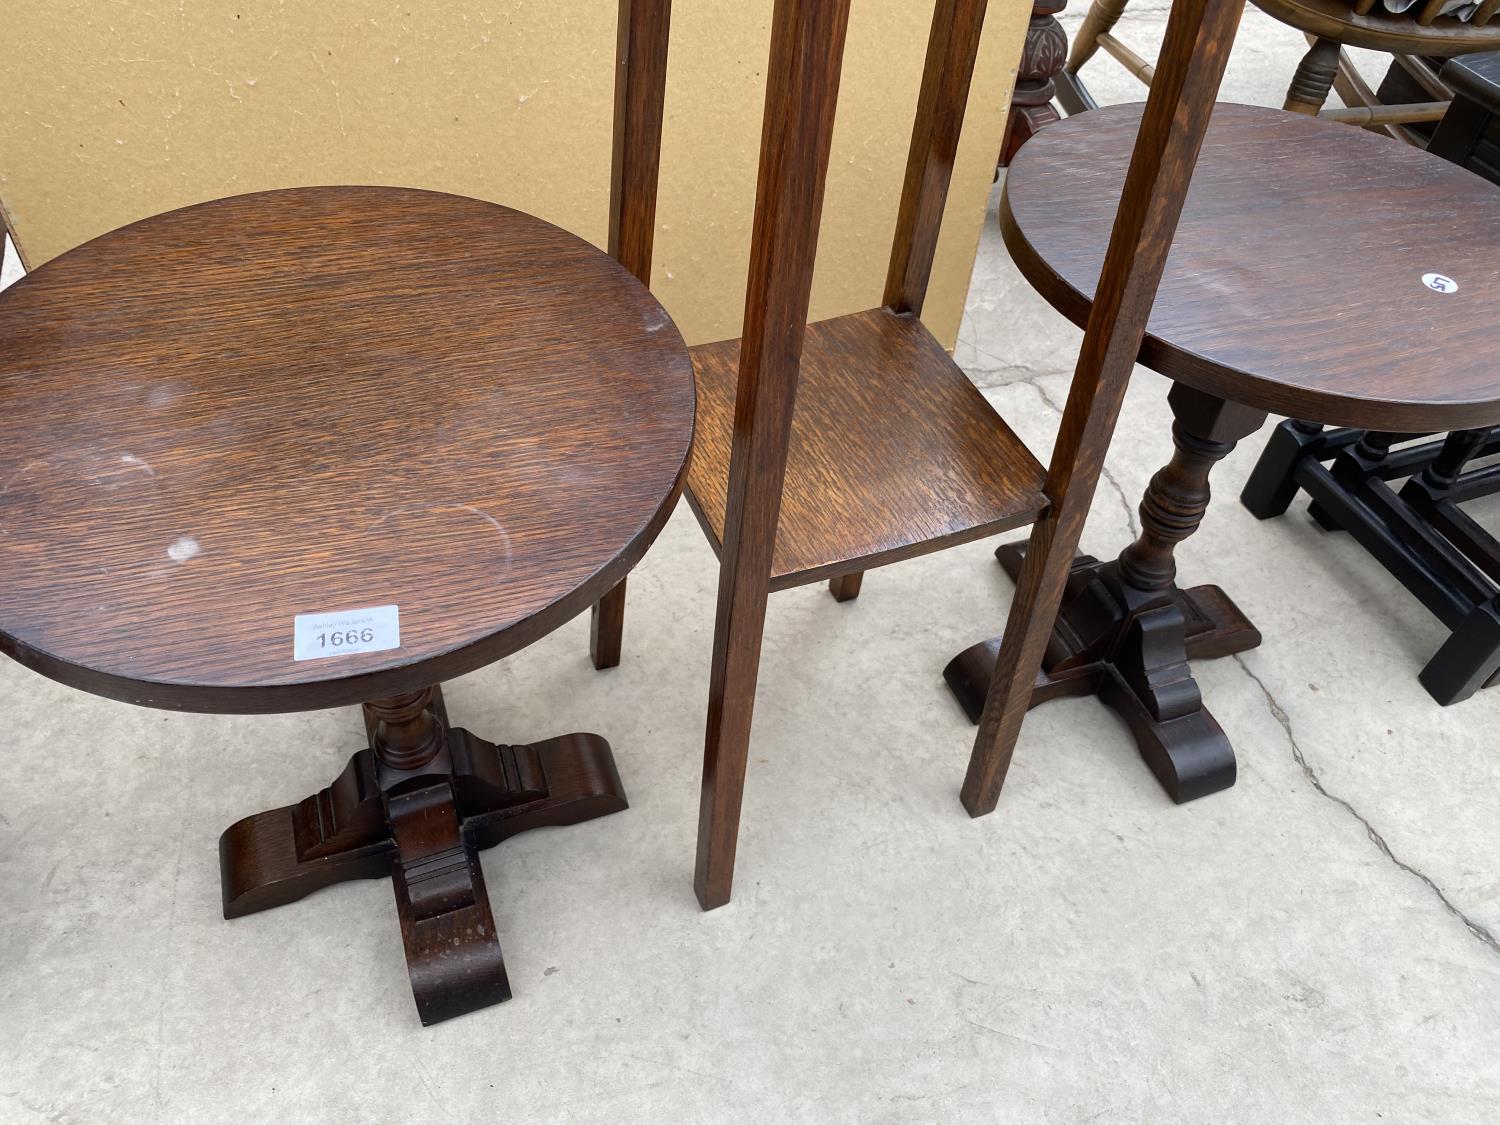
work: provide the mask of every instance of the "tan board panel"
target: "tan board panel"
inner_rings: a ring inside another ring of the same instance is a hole
[[[605,235],[615,7],[609,0],[553,5],[511,0],[432,0],[395,6],[386,0],[243,0],[235,4],[185,4],[177,0],[13,0],[0,39],[0,199],[24,260],[34,266],[110,228],[191,202],[276,187],[341,183],[408,185],[464,194],[520,207],[602,244]],[[654,288],[691,343],[737,335],[742,311],[771,0],[681,0],[675,5]],[[815,320],[879,303],[932,5],[895,0],[859,0],[853,7],[813,304]],[[940,342],[954,344],[1030,5],[1020,0],[993,0],[925,317]]]

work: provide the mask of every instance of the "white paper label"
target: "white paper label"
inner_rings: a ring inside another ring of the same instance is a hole
[[[1423,274],[1422,283],[1431,290],[1441,293],[1449,293],[1456,292],[1459,287],[1455,279],[1443,274],[1434,272]]]
[[[392,649],[400,647],[399,608],[395,604],[336,612],[295,615],[294,620],[294,661],[302,661]]]

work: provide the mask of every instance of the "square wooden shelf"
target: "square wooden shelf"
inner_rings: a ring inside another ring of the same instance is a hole
[[[1042,466],[916,317],[879,308],[809,325],[805,339],[770,588],[784,589],[902,560],[1033,522],[1045,508]],[[740,341],[728,340],[691,349],[698,392],[697,431],[689,474],[690,502],[717,552],[722,545]]]

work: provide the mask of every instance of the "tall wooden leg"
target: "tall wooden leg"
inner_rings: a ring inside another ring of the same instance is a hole
[[[765,112],[726,505],[701,794],[695,890],[704,910],[725,905],[730,897],[762,635],[818,233],[850,0],[776,0],[773,11]]]
[[[1211,467],[1264,421],[1264,412],[1232,404],[1177,383],[1169,395],[1175,416],[1173,457],[1152,479],[1140,507],[1142,534],[1110,564],[1083,555],[1074,561],[1040,671],[1028,690],[1027,706],[1065,695],[1096,694],[1127,722],[1147,763],[1175,801],[1184,802],[1224,788],[1235,781],[1235,760],[1228,740],[1203,703],[1188,661],[1231,654],[1258,645],[1261,636],[1221,590],[1210,585],[1183,591],[1176,586],[1175,546],[1198,529],[1210,500],[1208,478]],[[997,639],[971,647],[949,664],[944,676],[972,719],[981,722],[1002,642]],[[999,548],[996,555],[1011,575],[1024,579],[1029,549],[1014,545]]]
[[[857,572],[850,574],[842,575],[829,581],[829,590],[833,597],[841,603],[853,600],[858,597],[862,583],[863,572]]]
[[[1315,116],[1322,109],[1339,70],[1341,46],[1335,39],[1319,38],[1314,42],[1297,67],[1284,102],[1283,110]]]
[[[614,120],[607,252],[648,288],[651,277],[670,25],[670,3],[659,0],[619,0],[617,23]],[[595,669],[614,668],[620,663],[627,582],[623,579],[592,607],[590,651]]]
[[[712,910],[730,901],[766,605],[769,592],[768,578],[742,566],[732,566],[727,556],[722,569],[706,732],[694,886],[702,909]]]
[[[601,670],[618,666],[621,658],[623,625],[625,609],[627,580],[623,579],[593,606],[591,616],[590,654],[595,668]]]
[[[627,807],[608,743],[592,734],[574,734],[524,746],[496,745],[448,724],[440,693],[432,688],[364,705],[368,748],[357,753],[330,787],[298,804],[247,817],[231,826],[220,839],[224,915],[229,919],[293,902],[314,891],[348,879],[391,876],[414,996],[422,1023],[430,1024],[509,999],[510,991],[477,852],[530,828],[573,824]]]

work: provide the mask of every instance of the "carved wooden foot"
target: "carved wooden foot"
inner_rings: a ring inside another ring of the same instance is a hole
[[[1095,694],[1126,721],[1146,762],[1175,802],[1183,803],[1233,785],[1236,773],[1233,751],[1221,728],[1204,706],[1188,661],[1228,655],[1257,646],[1262,637],[1218,586],[1203,586],[1145,597],[1121,583],[1115,564],[1080,555],[1073,564],[1063,603],[1031,701],[1031,707],[1055,698]],[[998,638],[975,645],[954,658],[944,671],[945,679],[972,721],[979,722],[1000,643]],[[999,547],[996,556],[1013,579],[1019,573],[1025,542]]]
[[[509,999],[510,991],[477,852],[530,828],[573,824],[628,807],[607,741],[593,734],[571,734],[531,745],[501,746],[449,726],[441,697],[432,689],[365,706],[370,747],[355,754],[332,785],[298,804],[251,816],[232,825],[219,840],[225,917],[232,918],[292,902],[326,886],[349,879],[391,876],[414,995],[422,1023],[430,1024]]]

